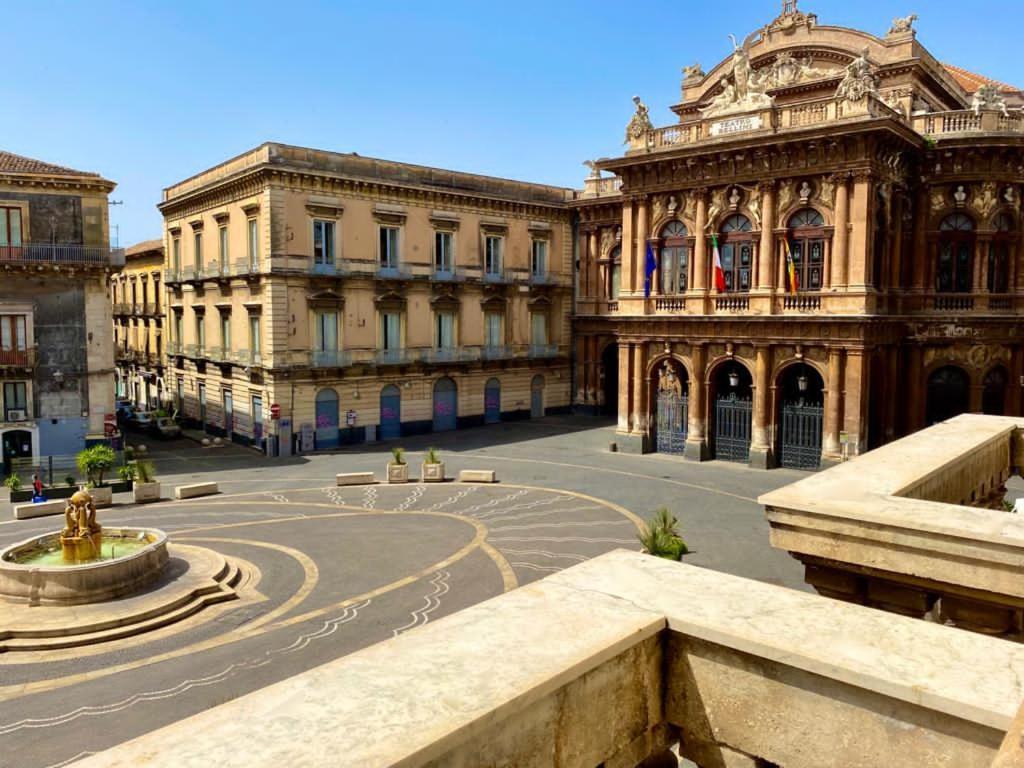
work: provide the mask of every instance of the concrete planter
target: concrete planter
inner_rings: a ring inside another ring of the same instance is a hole
[[[387,466],[387,473],[388,483],[408,483],[408,464],[397,464],[389,462]]]
[[[94,503],[97,508],[112,506],[113,489],[109,486],[102,486],[90,489],[89,491]]]
[[[133,493],[135,503],[145,503],[159,501],[161,497],[161,486],[159,482],[150,482],[148,483],[136,482],[134,486]]]
[[[445,478],[445,466],[444,462],[432,463],[434,464],[424,463],[422,465],[421,477],[423,482],[443,482]]]

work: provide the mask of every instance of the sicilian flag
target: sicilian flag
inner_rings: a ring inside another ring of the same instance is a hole
[[[784,238],[783,243],[786,262],[787,285],[790,293],[797,293],[799,289],[799,279],[795,268],[795,264],[789,244],[788,238]]]
[[[722,267],[718,243],[716,234],[712,232],[713,256],[713,262],[714,278],[716,290],[720,293],[726,291],[726,282],[723,268]]]
[[[651,293],[651,287],[653,276],[658,266],[657,261],[650,243],[647,243],[646,250],[645,270],[644,291],[645,298],[649,298]]]

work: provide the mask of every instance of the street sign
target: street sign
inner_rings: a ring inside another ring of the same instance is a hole
[[[281,409],[280,404],[274,403],[270,405],[270,416],[272,420],[276,420],[280,418],[281,413]]]
[[[349,409],[346,414],[346,423],[348,427],[355,427],[357,418],[356,411]]]
[[[839,439],[840,445],[846,446],[849,442],[848,433],[845,431],[841,431],[839,434]]]

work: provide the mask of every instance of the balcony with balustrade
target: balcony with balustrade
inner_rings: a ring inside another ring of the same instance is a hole
[[[0,376],[5,371],[25,371],[33,369],[36,365],[37,357],[37,352],[35,346],[23,348],[0,348]]]
[[[0,245],[0,267],[14,268],[19,267],[62,267],[107,269],[124,267],[125,261],[124,249],[76,244],[42,243],[25,243],[17,245]]]

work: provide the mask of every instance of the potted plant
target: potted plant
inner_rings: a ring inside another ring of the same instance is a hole
[[[650,523],[646,523],[638,537],[645,553],[671,560],[680,561],[683,555],[689,552],[687,545],[677,530],[678,520],[663,506],[656,511]]]
[[[112,488],[104,482],[103,475],[113,467],[116,461],[116,455],[110,447],[105,445],[94,445],[78,453],[76,457],[77,466],[81,474],[87,478],[86,487],[89,491],[96,506],[109,506],[112,502]]]
[[[147,460],[136,461],[135,467],[136,473],[136,481],[133,488],[134,502],[141,503],[159,501],[161,496],[161,486],[155,475],[155,468],[152,462]]]
[[[404,449],[400,447],[395,447],[391,449],[393,460],[388,463],[387,468],[387,477],[389,483],[408,483],[408,466],[404,458]]]
[[[443,482],[445,478],[445,464],[440,460],[437,448],[429,448],[422,464],[422,472],[421,477],[423,482]]]

